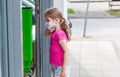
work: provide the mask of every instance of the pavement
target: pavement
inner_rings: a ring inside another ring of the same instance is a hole
[[[72,39],[70,43],[69,42],[70,54],[70,77],[120,77],[120,43],[119,45],[120,41],[120,40],[108,40],[108,39],[106,40],[94,38],[85,38],[81,37],[77,39],[76,38],[75,40],[73,36]]]

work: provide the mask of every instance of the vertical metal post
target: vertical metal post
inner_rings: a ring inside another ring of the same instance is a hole
[[[0,27],[1,31],[0,33],[1,33],[0,37],[2,41],[2,46],[1,50],[2,52],[1,51],[2,63],[1,62],[2,70],[2,77],[23,77],[23,70],[22,49],[21,40],[22,42],[21,36],[22,32],[21,27],[21,18],[20,14],[21,16],[20,5],[20,0],[0,0],[0,6],[2,6],[2,8],[0,8],[0,14],[2,17],[0,18],[2,18],[0,23],[1,27],[1,29]]]
[[[46,37],[45,37],[44,33],[46,28],[45,25],[45,20],[46,22],[44,15],[45,10],[51,7],[52,5],[52,0],[42,0],[41,5],[41,24],[40,24],[42,31],[42,47],[43,45],[42,49],[43,63],[42,61],[43,67],[42,69],[43,73],[42,71],[43,77],[50,77],[51,75],[51,71],[49,69],[50,65],[49,64],[49,39]],[[47,74],[46,75],[46,73],[47,73]]]
[[[9,66],[8,64],[9,68],[8,66],[9,69],[9,77],[23,77],[23,57],[22,42],[22,31],[21,16],[21,0],[7,0],[7,10],[6,8],[7,12],[7,30],[8,34],[7,32],[8,38],[7,37],[8,41],[8,45],[7,43],[8,47],[8,53],[9,59],[8,57],[9,63],[8,62]]]
[[[86,14],[84,26],[84,30],[83,37],[87,36],[86,35],[87,22],[88,18],[89,6],[90,0],[88,0],[87,3]]]
[[[41,50],[42,52],[41,47],[41,40],[42,38],[40,36],[41,31],[40,33],[41,29],[40,31],[40,14],[39,14],[41,10],[40,11],[40,7],[41,3],[40,5],[41,1],[42,0],[35,0],[35,11],[36,25],[36,35],[35,33],[36,37],[35,43],[36,45],[36,63],[37,61],[36,65],[37,69],[36,67],[36,76],[38,77],[42,77],[42,71],[41,73],[42,69],[41,71],[42,67],[42,62],[41,64],[42,60],[41,62],[42,58],[41,60],[42,57]]]
[[[9,75],[8,70],[8,52],[7,39],[7,12],[6,8],[7,8],[6,0],[0,0],[0,5],[1,9],[0,7],[1,22],[0,21],[1,29],[1,37],[0,35],[1,39],[1,47],[2,45],[1,50],[1,68],[2,66],[1,71],[2,77],[8,77],[9,76],[8,73]]]
[[[1,67],[2,61],[2,56],[1,58],[2,54],[1,56],[2,52],[2,34],[1,27],[2,29],[1,18],[2,18],[1,15],[2,10],[1,9],[2,9],[1,5],[1,1],[0,0],[0,77],[2,77],[2,65]]]
[[[37,77],[50,77],[51,75],[49,68],[50,64],[49,66],[49,39],[45,37],[44,32],[45,32],[45,28],[44,23],[45,23],[44,12],[47,8],[50,8],[53,4],[53,0],[37,0],[35,1],[36,9],[36,38],[37,52]]]

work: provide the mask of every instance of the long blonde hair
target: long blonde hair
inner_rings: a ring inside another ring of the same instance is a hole
[[[63,16],[62,12],[57,8],[56,7],[52,7],[52,8],[47,9],[44,14],[46,16],[44,17],[49,17],[53,19],[58,18],[60,19],[60,24],[61,30],[62,28],[65,32],[69,41],[70,41],[70,29],[68,24],[66,20]]]

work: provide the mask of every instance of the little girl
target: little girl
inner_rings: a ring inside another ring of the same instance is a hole
[[[69,72],[68,66],[69,52],[68,45],[67,45],[70,40],[70,30],[68,25],[64,17],[63,16],[62,12],[57,8],[51,8],[47,10],[46,10],[44,14],[46,19],[46,28],[45,35],[49,37],[50,37],[50,63],[52,67],[52,71],[53,77],[69,77],[69,75],[68,70]]]

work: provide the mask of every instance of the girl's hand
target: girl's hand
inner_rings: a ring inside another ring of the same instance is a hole
[[[66,74],[65,70],[61,70],[60,77],[66,77]]]
[[[49,37],[51,36],[51,31],[47,29],[45,31],[45,35]]]

